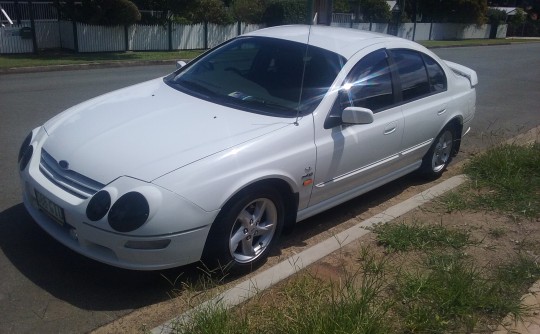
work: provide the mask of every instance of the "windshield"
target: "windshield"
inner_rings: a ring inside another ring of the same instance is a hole
[[[248,111],[284,117],[296,117],[297,113],[302,114],[312,112],[324,96],[345,62],[345,58],[333,52],[312,46],[306,49],[306,44],[265,37],[240,37],[218,47],[164,79],[167,84],[176,89],[212,102]]]

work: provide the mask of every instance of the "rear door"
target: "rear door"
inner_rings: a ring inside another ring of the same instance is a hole
[[[404,119],[404,130],[402,144],[402,156],[404,165],[420,160],[427,151],[448,117],[447,112],[451,99],[447,90],[447,80],[443,70],[435,60],[422,52],[408,49],[394,49],[389,51],[395,66],[397,79],[400,84],[400,92],[402,103],[402,111]]]

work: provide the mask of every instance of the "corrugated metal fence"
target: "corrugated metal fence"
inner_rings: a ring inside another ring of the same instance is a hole
[[[431,40],[466,39],[486,39],[490,37],[490,33],[491,25],[487,24],[479,26],[472,24],[442,23],[400,23],[397,29],[397,36],[403,38],[416,41]],[[377,32],[382,33],[388,33],[389,23],[355,23],[353,14],[334,13],[333,16],[332,26],[345,27],[350,28]],[[497,26],[497,31],[496,38],[506,38],[507,24]]]
[[[262,25],[240,23],[228,25],[205,24],[185,25],[171,24],[170,28],[166,25],[133,25],[128,27],[120,26],[102,26],[64,21],[46,22],[35,22],[36,37],[38,48],[63,48],[86,52],[139,51],[182,50],[210,48],[238,35],[262,28]],[[22,27],[30,27],[29,23],[25,21],[22,25],[0,28],[0,53],[6,54],[15,53],[33,53],[32,39],[22,39],[20,31]],[[74,30],[78,38],[75,39]]]
[[[35,37],[38,48],[57,48],[61,46],[60,41],[60,34],[58,24],[58,16],[57,11],[52,2],[28,2],[20,1],[16,4],[13,2],[0,2],[0,5],[15,24],[11,26],[5,17],[1,17],[1,23],[7,26],[0,28],[0,53],[24,53],[33,52],[33,44],[32,37],[27,37],[23,38],[21,34],[21,28],[32,28],[31,20],[34,20]]]
[[[17,7],[14,3],[0,2],[0,4],[16,24],[0,28],[0,54],[23,53],[32,53],[34,49],[65,48],[83,52],[100,52],[133,50],[134,51],[202,49],[215,46],[238,35],[262,28],[264,26],[241,23],[226,25],[205,24],[185,25],[172,24],[166,25],[140,25],[108,27],[63,21],[59,21],[57,12],[51,2],[35,3],[19,1]],[[425,40],[489,38],[490,32],[490,25],[479,26],[462,24],[441,23],[402,23],[397,28],[397,36],[413,40]],[[390,25],[382,23],[354,23],[354,15],[334,13],[332,25],[386,33]],[[506,25],[499,25],[496,38],[506,37]],[[20,30],[31,26],[33,21],[34,32],[29,36]]]

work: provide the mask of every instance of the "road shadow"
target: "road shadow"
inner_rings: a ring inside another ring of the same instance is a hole
[[[53,239],[34,222],[21,203],[5,210],[0,213],[0,247],[8,260],[27,278],[35,284],[55,297],[81,309],[97,311],[113,311],[139,308],[170,299],[173,288],[178,289],[171,284],[179,277],[183,280],[195,280],[199,273],[196,266],[187,266],[175,269],[149,272],[125,270],[102,264],[78,254]]]
[[[0,247],[9,261],[27,278],[35,284],[55,297],[82,309],[96,311],[122,311],[139,308],[167,300],[182,292],[183,288],[197,283],[201,277],[207,274],[200,269],[199,263],[174,269],[148,272],[127,270],[109,266],[87,258],[62,245],[51,237],[37,225],[26,211],[22,203],[0,212]],[[283,248],[307,246],[307,240],[368,210],[400,194],[410,187],[430,182],[410,174],[393,182],[299,223],[290,234],[283,236],[279,246],[274,249],[269,256],[280,256]],[[228,283],[239,278],[236,274],[220,279],[220,283]]]

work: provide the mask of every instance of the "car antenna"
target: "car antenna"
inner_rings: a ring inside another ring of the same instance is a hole
[[[312,21],[311,21],[309,26],[308,37],[306,45],[305,52],[303,59],[303,69],[302,73],[300,91],[297,109],[296,119],[294,123],[293,124],[297,126],[299,125],[298,121],[300,112],[300,108],[302,100],[304,81],[306,69],[306,65],[308,60],[308,53],[310,38],[311,33],[311,29],[314,23],[316,22],[317,18],[317,14],[316,12]]]

